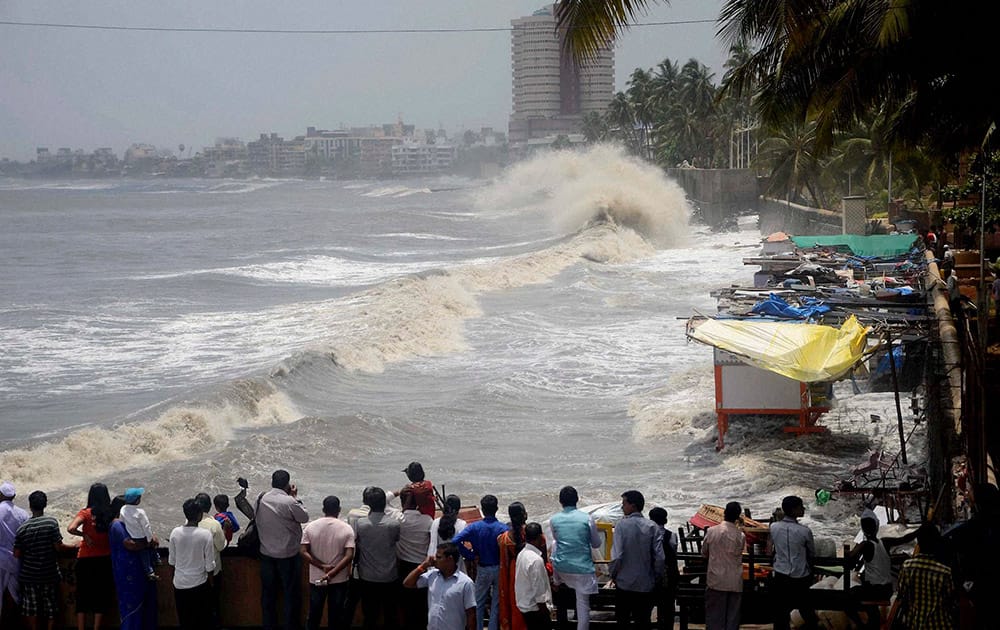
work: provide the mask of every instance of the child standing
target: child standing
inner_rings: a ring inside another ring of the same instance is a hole
[[[240,527],[234,514],[229,509],[230,504],[229,497],[224,494],[218,494],[213,499],[214,506],[217,512],[214,517],[222,526],[227,543],[231,542],[234,533],[239,531]]]
[[[148,543],[154,538],[149,520],[144,510],[138,507],[145,488],[127,488],[124,494],[125,505],[121,508],[120,517],[130,538]],[[139,551],[145,572],[148,580],[157,580],[160,578],[156,574],[154,568],[159,562],[157,550],[151,547]]]

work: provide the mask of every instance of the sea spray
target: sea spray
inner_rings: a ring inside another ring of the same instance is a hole
[[[635,229],[656,246],[663,247],[676,245],[685,234],[691,211],[683,190],[658,167],[626,155],[622,148],[616,145],[600,144],[583,151],[559,151],[543,153],[511,167],[496,183],[479,193],[477,205],[489,211],[514,213],[525,211],[547,213],[559,231],[571,232],[596,221],[609,221]]]
[[[302,417],[287,396],[267,382],[242,380],[231,383],[216,401],[201,403],[183,403],[170,406],[153,420],[119,425],[111,428],[89,427],[75,431],[61,439],[26,448],[9,450],[0,453],[0,470],[5,478],[19,484],[51,488],[68,486],[79,482],[81,472],[94,479],[109,473],[141,466],[151,467],[189,458],[194,453],[204,452],[206,446],[221,444],[231,436],[233,429],[250,426],[265,426],[291,423]]]

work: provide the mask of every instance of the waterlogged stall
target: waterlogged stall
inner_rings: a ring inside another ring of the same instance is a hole
[[[785,427],[786,432],[798,434],[824,431],[815,423],[823,413],[829,410],[828,383],[839,379],[862,359],[867,343],[867,329],[852,316],[839,328],[821,325],[764,321],[743,321],[703,318],[689,320],[687,337],[715,347],[715,405],[719,431],[717,448],[722,449],[730,415],[790,415],[798,418],[798,425]]]

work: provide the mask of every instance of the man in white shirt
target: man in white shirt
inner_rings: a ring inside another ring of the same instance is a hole
[[[809,528],[798,523],[797,519],[803,516],[805,511],[804,504],[801,498],[796,496],[787,496],[782,501],[783,520],[770,524],[769,531],[768,550],[773,559],[772,590],[776,604],[774,608],[774,630],[788,630],[790,622],[790,611],[797,608],[805,622],[805,628],[816,628],[818,621],[815,611],[803,606],[813,581],[812,570],[812,560],[815,554],[813,534]]]
[[[303,531],[301,545],[301,555],[309,565],[310,598],[307,626],[308,630],[318,630],[324,607],[329,599],[328,628],[332,630],[351,627],[345,613],[345,603],[347,599],[350,568],[354,557],[355,537],[353,528],[339,518],[341,507],[339,498],[331,495],[323,500],[323,517],[308,524]]]
[[[212,616],[212,627],[221,628],[221,608],[222,600],[221,588],[222,580],[220,575],[222,568],[221,551],[228,545],[221,525],[212,514],[212,499],[207,493],[201,492],[194,497],[203,513],[202,518],[199,522],[199,526],[211,534],[215,553],[215,569],[213,573],[213,580],[211,581],[212,595],[211,608],[206,612]]]
[[[200,504],[194,499],[187,499],[182,506],[186,520],[186,524],[175,528],[171,533],[168,544],[169,555],[168,562],[174,569],[173,583],[178,620],[181,630],[209,630],[212,626],[212,618],[204,613],[212,607],[212,593],[209,581],[212,573],[215,569],[215,552],[211,532],[198,526],[203,514]]]
[[[442,543],[438,548],[433,562],[425,560],[412,570],[403,581],[403,586],[408,589],[426,588],[428,613],[426,623],[427,630],[476,630],[476,607],[475,586],[473,582],[465,573],[457,571],[457,564],[460,556],[457,546],[452,543]]]
[[[278,588],[282,589],[285,602],[301,602],[301,584],[302,562],[300,551],[303,524],[309,520],[308,514],[297,497],[297,487],[290,482],[290,474],[284,470],[276,470],[272,475],[272,489],[261,495],[255,519],[260,541],[260,561],[262,620],[263,630],[274,630],[277,625],[277,608]],[[285,630],[297,630],[300,626],[300,606],[284,606]]]
[[[551,617],[549,606],[552,600],[549,578],[541,550],[545,545],[545,540],[540,523],[532,522],[525,525],[525,546],[518,554],[515,567],[515,597],[517,606],[523,616],[528,630],[548,630],[551,626]]]
[[[743,569],[742,556],[745,546],[745,534],[736,526],[742,512],[742,506],[737,502],[729,502],[725,508],[723,522],[708,529],[703,540],[701,552],[708,562],[707,571],[705,606],[705,620],[706,630],[737,630],[740,622],[740,611],[743,588]]]

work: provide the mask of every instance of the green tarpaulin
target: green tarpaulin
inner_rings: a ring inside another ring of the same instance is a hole
[[[796,246],[801,248],[841,246],[849,248],[855,255],[866,257],[872,256],[887,257],[897,256],[907,253],[919,236],[918,234],[876,235],[865,236],[845,234],[839,235],[793,236],[792,239]]]

